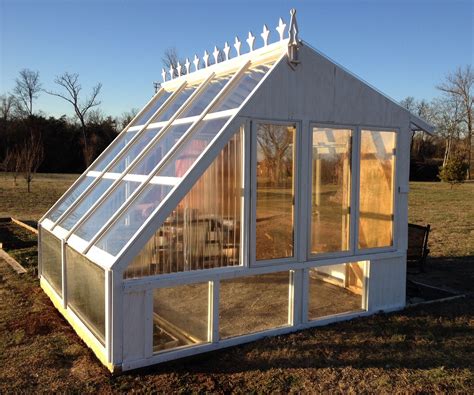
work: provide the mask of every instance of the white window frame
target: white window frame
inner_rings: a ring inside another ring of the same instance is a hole
[[[301,174],[302,170],[301,168],[302,146],[301,142],[302,138],[302,124],[301,120],[286,120],[264,119],[253,118],[251,121],[251,135],[250,168],[250,177],[249,181],[250,187],[250,214],[248,226],[247,228],[250,236],[249,255],[248,261],[250,267],[270,266],[288,263],[295,263],[301,260],[301,249],[299,248],[301,233],[300,221],[301,215]],[[294,172],[293,177],[294,188],[293,231],[293,256],[264,260],[256,260],[256,210],[257,188],[256,168],[257,162],[257,130],[258,124],[262,124],[283,125],[287,126],[294,125],[296,129],[295,136],[294,158],[293,159]]]

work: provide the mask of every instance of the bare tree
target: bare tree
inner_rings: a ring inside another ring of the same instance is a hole
[[[20,151],[17,147],[11,148],[11,147],[7,149],[3,162],[0,165],[0,167],[3,171],[12,173],[15,187],[17,184],[17,178],[21,167],[20,158]]]
[[[29,116],[33,115],[33,101],[38,98],[39,93],[41,90],[41,85],[38,71],[33,71],[29,69],[24,69],[19,72],[19,76],[16,80],[16,84],[13,91],[16,97],[16,101],[20,112]]]
[[[11,118],[14,108],[16,104],[16,99],[14,95],[8,94],[2,94],[4,95],[0,95],[0,117],[5,121],[6,121]]]
[[[43,144],[41,137],[37,134],[31,133],[29,137],[25,141],[23,145],[19,149],[17,155],[19,166],[20,171],[22,172],[25,179],[27,183],[27,189],[30,193],[30,185],[33,178],[36,172],[43,160],[44,154]]]
[[[448,96],[455,98],[460,102],[462,109],[462,121],[465,125],[467,129],[467,141],[468,163],[471,164],[471,142],[473,134],[473,116],[474,94],[474,72],[469,64],[463,68],[460,67],[454,72],[447,75],[444,82],[436,87]],[[470,167],[469,166],[468,175],[469,180],[472,176]]]
[[[133,108],[128,111],[124,112],[123,112],[117,120],[117,125],[119,125],[120,129],[119,131],[123,130],[132,120],[137,114],[138,114],[139,110],[138,108]]]
[[[81,102],[80,95],[82,88],[81,84],[79,82],[79,75],[76,73],[70,73],[66,72],[55,79],[55,83],[64,89],[66,92],[60,92],[46,91],[46,93],[59,97],[70,103],[73,107],[75,114],[80,122],[83,140],[83,151],[85,164],[88,167],[92,161],[94,153],[94,146],[89,146],[87,132],[86,115],[90,109],[101,104],[101,102],[97,100],[102,87],[102,83],[97,83],[92,89],[91,95],[85,100]]]

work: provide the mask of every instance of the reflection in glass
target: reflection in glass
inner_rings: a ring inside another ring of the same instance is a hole
[[[256,216],[256,259],[260,260],[289,257],[293,257],[294,241],[294,157],[296,130],[296,125],[258,124],[257,135],[257,167],[256,171],[257,185]]]
[[[219,311],[219,332],[220,338],[228,338],[281,327],[289,324],[288,308],[289,304],[289,285],[290,279],[288,271],[233,279],[221,281],[220,286]]]
[[[208,330],[209,286],[207,282],[202,283],[155,289],[153,292],[153,351],[157,352],[170,349],[204,343],[208,341]]]
[[[351,155],[350,149],[351,137],[351,130],[345,129],[313,128],[312,169],[312,199],[311,234],[311,253],[346,251],[349,249],[350,187],[351,171],[350,167]]]
[[[137,277],[167,273],[237,265],[240,265],[240,236],[242,143],[242,129],[232,138],[196,183],[136,257],[125,273],[125,277]],[[147,193],[142,196],[128,213],[135,213],[123,218],[141,218],[136,225],[140,225],[150,213],[144,213],[145,217],[138,215],[140,207],[147,207],[144,203],[148,195],[160,188],[160,185],[150,185]],[[111,253],[119,252],[120,245],[113,247],[114,240],[112,236],[107,235],[98,245]],[[127,225],[114,226],[115,232],[131,237],[136,228],[135,222],[131,222]],[[183,164],[177,162],[178,168]]]
[[[179,93],[177,95],[164,111],[160,111],[160,113],[154,118],[152,122],[168,121],[184,103],[190,96],[196,90],[197,86],[189,86],[184,89]]]
[[[337,314],[359,311],[363,310],[364,281],[365,262],[357,262],[353,263],[340,264],[309,269],[309,289],[308,312],[308,319],[312,320]]]
[[[393,242],[393,218],[395,151],[396,132],[361,130],[360,164],[360,197],[359,208],[360,212],[359,225],[359,236],[358,245],[359,249],[391,246]]]

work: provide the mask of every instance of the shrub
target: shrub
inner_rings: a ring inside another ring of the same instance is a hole
[[[441,181],[449,183],[451,185],[451,189],[455,184],[463,183],[465,179],[466,175],[466,167],[462,159],[458,157],[453,157],[446,162],[445,166],[441,166],[438,177],[442,180]]]

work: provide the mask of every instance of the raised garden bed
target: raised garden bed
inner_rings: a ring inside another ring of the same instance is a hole
[[[37,235],[32,230],[20,225],[21,221],[13,222],[11,218],[0,218],[0,239],[1,247],[13,258],[20,263],[23,267],[29,271],[36,271],[38,262],[37,257]],[[36,223],[27,223],[31,227],[35,227]]]

